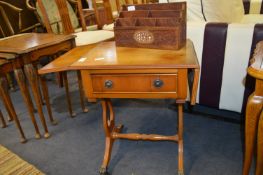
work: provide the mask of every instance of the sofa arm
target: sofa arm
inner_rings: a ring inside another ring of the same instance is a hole
[[[220,109],[224,109],[232,111],[240,112],[242,111],[243,101],[246,100],[244,93],[247,90],[245,85],[246,71],[251,54],[251,50],[253,49],[255,41],[262,39],[263,41],[263,25],[245,24],[208,23],[202,22],[187,22],[187,37],[193,41],[196,52],[200,65],[200,80],[196,101],[200,104]]]

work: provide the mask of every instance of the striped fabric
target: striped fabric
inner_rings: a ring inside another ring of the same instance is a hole
[[[243,0],[244,7],[245,11],[245,14],[263,14],[263,0]]]
[[[203,23],[198,25],[193,23],[188,22],[187,37],[193,41],[201,67],[200,84],[198,91],[197,101],[199,104],[221,109],[239,112],[241,112],[243,104],[246,104],[247,97],[253,90],[254,84],[247,75],[246,70],[248,66],[249,60],[257,42],[263,39],[263,24],[239,24],[235,23],[231,24],[221,23]]]
[[[32,165],[31,165],[23,160],[19,157],[4,147],[0,145],[0,174],[3,175],[44,175],[44,174]]]

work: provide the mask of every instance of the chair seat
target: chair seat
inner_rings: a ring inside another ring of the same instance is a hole
[[[77,36],[75,40],[76,40],[76,45],[78,46],[91,44],[103,41],[114,38],[114,32],[110,31],[99,30],[95,31],[86,31],[73,34]]]
[[[98,30],[98,26],[96,25],[90,25],[92,26],[88,26],[85,28],[89,31],[93,31]],[[78,29],[77,27],[74,31],[75,33],[82,32],[82,28],[80,26]]]
[[[114,29],[114,23],[110,23],[112,24],[106,24],[103,26],[103,30],[108,31],[113,31]]]

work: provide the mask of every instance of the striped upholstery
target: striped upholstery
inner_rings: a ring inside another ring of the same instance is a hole
[[[263,0],[243,0],[244,7],[245,11],[245,14],[263,14]]]
[[[249,60],[257,42],[263,39],[263,24],[241,24],[235,23],[231,24],[221,23],[206,23],[198,22],[200,23],[188,22],[187,37],[193,41],[201,68],[200,85],[198,91],[197,102],[200,104],[220,109],[224,109],[232,111],[241,112],[243,104],[245,104],[248,96],[253,90],[254,83],[251,83],[250,77],[246,79],[246,70],[248,66]]]

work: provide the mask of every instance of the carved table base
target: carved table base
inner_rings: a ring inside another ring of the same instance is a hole
[[[108,175],[107,168],[111,157],[111,153],[114,141],[117,139],[141,140],[156,141],[169,141],[178,142],[178,175],[182,175],[184,174],[183,167],[183,104],[178,104],[178,134],[172,136],[168,136],[153,134],[145,134],[131,133],[127,134],[121,133],[123,126],[124,125],[120,125],[116,126],[115,123],[115,117],[112,104],[110,99],[101,99],[101,103],[103,111],[103,125],[105,133],[106,138],[105,139],[105,149],[103,162],[99,171],[100,175]]]

